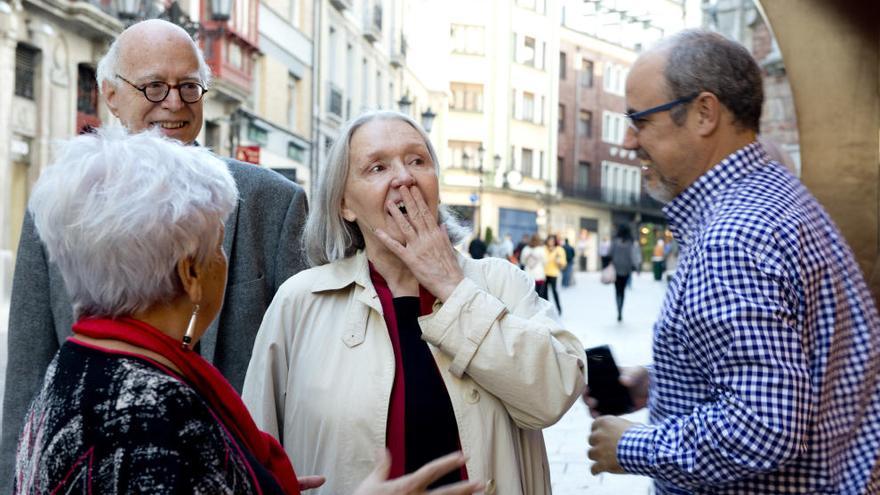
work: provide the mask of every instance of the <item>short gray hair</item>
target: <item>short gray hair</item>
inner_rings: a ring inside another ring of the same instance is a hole
[[[400,120],[410,125],[421,135],[437,172],[439,173],[439,163],[437,155],[428,135],[420,125],[407,115],[394,111],[381,110],[367,112],[346,123],[338,138],[328,152],[328,163],[322,175],[315,193],[304,230],[304,244],[307,257],[312,266],[323,265],[352,255],[365,247],[362,233],[356,223],[345,220],[342,215],[342,201],[350,165],[350,141],[355,132],[363,125],[374,120]],[[439,208],[439,223],[446,227],[448,236],[455,246],[468,236],[469,232],[461,226],[456,217],[442,204]]]
[[[103,57],[99,60],[96,71],[96,78],[99,91],[103,94],[103,82],[105,81],[117,88],[118,82],[115,75],[119,73],[120,37],[118,35],[111,44]],[[204,57],[203,53],[198,45],[193,40],[193,48],[195,49],[199,65],[198,73],[200,81],[205,88],[209,88],[212,81],[212,72]],[[140,23],[135,23],[132,27]]]
[[[45,170],[36,184],[29,205],[38,233],[46,247],[49,257],[60,269],[77,318],[88,316],[118,317],[144,310],[157,303],[169,301],[183,292],[176,268],[177,262],[189,256],[202,263],[214,252],[222,224],[237,203],[238,191],[226,164],[205,148],[183,145],[161,136],[157,130],[131,135],[119,126],[110,126],[61,143],[55,162]]]
[[[733,115],[736,124],[743,128],[759,132],[764,94],[761,71],[753,57],[743,46],[716,33],[701,29],[690,29],[683,31],[660,43],[656,49],[668,49],[668,57],[664,75],[670,91],[670,99],[684,98],[705,91],[714,94]],[[686,113],[686,106],[680,106],[671,112],[672,119],[679,125],[683,124]]]

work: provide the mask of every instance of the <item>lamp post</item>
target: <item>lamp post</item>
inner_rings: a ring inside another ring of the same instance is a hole
[[[408,94],[404,94],[398,102],[397,102],[400,112],[409,115],[412,105],[412,100],[410,100]]]
[[[426,111],[421,114],[421,119],[422,126],[426,133],[430,134],[436,114],[432,111],[430,107]]]
[[[117,15],[127,26],[141,20],[156,18],[168,21],[181,27],[195,39],[207,31],[199,22],[191,20],[189,16],[183,12],[178,0],[173,0],[164,10],[157,10],[155,3],[151,1],[137,0],[114,0]],[[231,15],[231,0],[209,0],[209,16],[212,21],[225,22],[229,20]]]
[[[477,233],[478,237],[482,238],[482,216],[483,192],[484,170],[484,160],[486,151],[482,143],[481,143],[477,151],[478,155],[478,186],[477,217],[476,226],[477,224]]]

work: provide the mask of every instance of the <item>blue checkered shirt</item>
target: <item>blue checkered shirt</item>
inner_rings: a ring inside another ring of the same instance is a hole
[[[800,182],[777,163],[770,162],[760,144],[752,143],[722,160],[664,208],[680,248],[680,260],[655,329],[649,401],[650,424],[633,427],[623,435],[616,454],[625,471],[654,477],[658,493],[768,494],[772,493],[847,494],[880,493],[880,319],[851,251],[825,211]]]

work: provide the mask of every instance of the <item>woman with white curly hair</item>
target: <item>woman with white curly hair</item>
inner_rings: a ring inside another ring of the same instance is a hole
[[[584,346],[561,326],[554,308],[535,294],[533,281],[513,264],[498,258],[475,260],[459,255],[452,245],[464,237],[439,202],[438,158],[425,131],[408,116],[382,110],[365,114],[348,123],[331,149],[304,231],[305,249],[314,267],[296,274],[281,286],[260,325],[242,395],[257,424],[277,436],[299,470],[328,476],[319,493],[345,493],[371,470],[373,451],[386,447],[391,453],[391,477],[412,473],[434,457],[460,450],[470,458],[464,466],[443,478],[443,482],[485,481],[485,493],[541,495],[551,490],[541,429],[558,421],[584,388]]]
[[[15,493],[172,493],[295,494],[323,483],[321,477],[296,478],[290,461],[275,439],[258,430],[239,396],[217,369],[192,350],[221,308],[227,276],[227,260],[223,245],[224,222],[238,200],[236,185],[225,164],[205,149],[162,138],[157,131],[129,135],[119,127],[76,138],[64,144],[55,163],[44,172],[35,187],[29,206],[49,257],[60,269],[77,318],[71,338],[60,348],[29,411],[18,446],[15,479]],[[381,467],[356,494],[397,493],[381,476]],[[416,480],[424,485],[459,463],[457,458],[446,458],[434,464]]]

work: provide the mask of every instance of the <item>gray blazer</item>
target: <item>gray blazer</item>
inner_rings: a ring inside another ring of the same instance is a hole
[[[307,202],[303,189],[275,172],[255,166],[226,159],[239,190],[239,203],[226,222],[224,244],[229,260],[229,273],[223,308],[199,343],[201,354],[215,365],[240,393],[250,358],[252,346],[264,313],[279,286],[287,279],[308,265],[302,251],[301,236],[307,213]],[[11,493],[16,449],[27,408],[42,385],[45,371],[62,343],[70,336],[73,322],[72,307],[57,266],[48,262],[45,250],[36,232],[32,218],[27,214],[23,225],[13,281],[8,332],[8,357],[0,450],[0,493]]]

